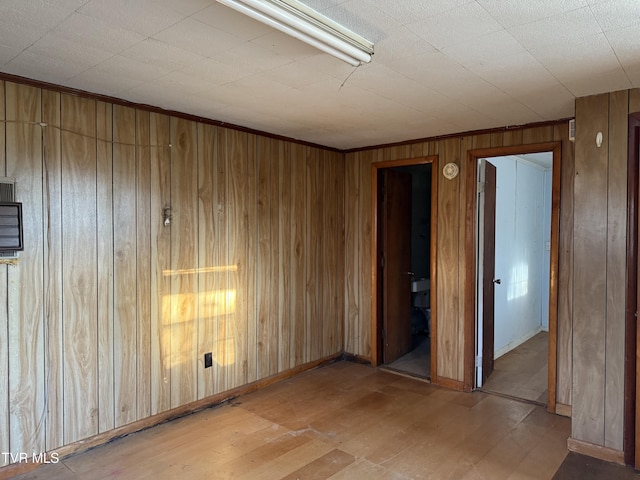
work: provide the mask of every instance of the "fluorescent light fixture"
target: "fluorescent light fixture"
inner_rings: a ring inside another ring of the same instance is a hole
[[[372,43],[296,0],[217,0],[218,2],[228,6],[250,17],[304,42],[354,66],[370,62],[373,49]]]

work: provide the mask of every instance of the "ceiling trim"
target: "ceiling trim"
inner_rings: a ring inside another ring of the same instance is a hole
[[[10,74],[0,72],[0,80],[12,82],[62,93],[133,108],[206,124],[221,127],[289,142],[339,153],[344,153],[343,150],[289,137],[279,135],[242,126],[173,110],[168,110],[155,106],[133,102],[110,96],[90,92]]]
[[[173,110],[168,110],[155,106],[133,102],[110,96],[99,94],[15,75],[0,72],[0,80],[12,82],[95,100],[175,117],[252,134],[343,154],[353,153],[377,149],[401,146],[424,142],[437,141],[447,139],[503,132],[520,129],[553,126],[569,121],[572,117],[563,118],[555,120],[477,130],[407,140],[399,142],[347,149],[340,149],[254,129],[221,121]]]
[[[399,142],[363,147],[342,150],[344,154],[354,153],[371,150],[409,145],[417,143],[437,141],[453,138],[461,138],[467,136],[473,136],[507,132],[508,131],[542,127],[555,126],[567,122],[574,117],[561,118],[561,119],[517,125],[512,125],[501,127],[496,127],[488,129],[474,130],[463,132],[407,140]]]

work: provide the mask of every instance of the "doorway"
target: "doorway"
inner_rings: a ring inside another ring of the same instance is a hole
[[[414,159],[377,163],[372,166],[372,181],[374,197],[374,264],[372,308],[375,313],[372,336],[375,347],[373,365],[382,365],[396,372],[429,380],[435,348],[432,348],[431,335],[434,329],[435,305],[432,300],[435,296],[435,245],[432,241],[435,233],[435,215],[436,179],[432,172],[437,157],[422,157]]]
[[[494,157],[479,159],[479,185],[486,185],[479,193],[478,277],[484,280],[478,282],[478,354],[483,358],[478,367],[477,387],[485,391],[504,395],[544,405],[547,401],[549,309],[551,190],[553,156],[550,151],[530,154]],[[490,232],[484,232],[485,223],[489,224]]]
[[[479,250],[479,246],[492,241],[483,234],[480,222],[486,212],[481,212],[482,198],[475,196],[468,206],[478,213],[475,224],[474,247],[476,270],[476,314],[473,320],[476,340],[473,353],[470,357],[476,372],[474,383],[475,388],[546,405],[549,411],[555,412],[557,307],[560,153],[559,143],[471,151],[469,158],[473,166],[471,174],[475,175],[474,183],[484,175],[476,168],[482,159],[496,166],[496,189],[494,238],[496,243],[491,252],[496,256],[488,265],[483,258],[487,249]],[[495,314],[485,307],[488,292]],[[495,363],[493,374],[486,358],[488,354]],[[495,266],[495,273],[481,275],[485,270],[490,271]]]

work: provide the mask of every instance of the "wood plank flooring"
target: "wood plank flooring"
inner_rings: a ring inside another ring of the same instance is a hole
[[[494,371],[482,387],[484,392],[496,393],[535,402],[546,405],[548,400],[548,332],[540,332],[529,340],[495,360]]]
[[[467,393],[453,391],[356,363],[337,362],[238,398],[222,406],[205,410],[129,436],[17,477],[21,479],[176,479],[377,479],[454,479],[458,480],[551,479],[567,454],[566,443],[570,430],[570,419],[549,414],[541,407],[479,392]]]

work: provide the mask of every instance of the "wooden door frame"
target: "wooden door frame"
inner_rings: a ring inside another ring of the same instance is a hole
[[[625,364],[623,448],[625,463],[629,465],[633,465],[636,469],[640,467],[640,442],[636,442],[640,435],[638,421],[636,417],[638,409],[640,409],[639,382],[637,375],[640,357],[638,333],[636,312],[638,311],[638,238],[639,234],[638,230],[640,223],[638,205],[640,167],[637,162],[640,154],[640,113],[630,113],[628,122],[627,206],[627,262],[626,283],[627,287],[626,298],[625,333]]]
[[[371,365],[378,366],[382,360],[382,339],[380,333],[382,329],[381,296],[380,258],[382,243],[378,237],[381,233],[378,222],[380,212],[379,203],[379,196],[378,171],[386,168],[432,164],[431,195],[431,207],[430,268],[430,289],[431,329],[431,378],[433,383],[435,375],[437,345],[433,340],[437,328],[436,299],[435,293],[437,286],[436,271],[437,207],[437,183],[438,155],[413,158],[372,163],[371,172],[372,178],[371,189],[372,198],[371,271]]]
[[[546,152],[553,152],[551,215],[550,262],[549,289],[549,331],[548,376],[548,397],[547,410],[554,414],[556,409],[557,352],[558,285],[559,223],[561,184],[561,157],[562,143],[558,141],[544,143],[468,150],[466,186],[468,192],[477,192],[477,159],[484,158]],[[477,255],[476,251],[477,241],[477,195],[468,193],[465,224],[466,236],[465,252],[469,273],[466,277],[465,290],[466,294],[464,310],[465,317],[464,326],[465,351],[464,370],[464,389],[472,389],[474,384],[476,319],[476,294],[475,285],[477,273]]]

